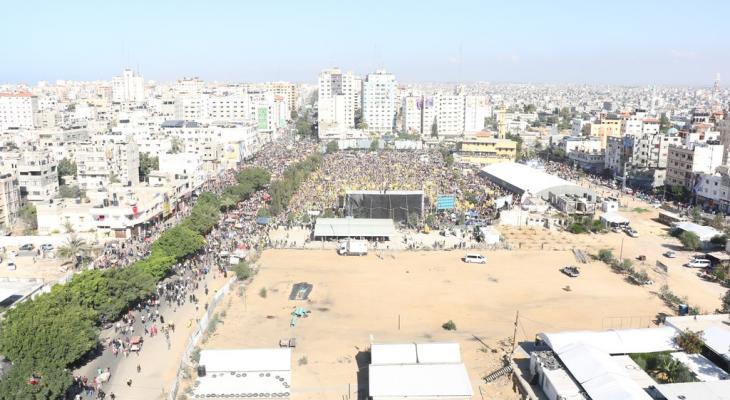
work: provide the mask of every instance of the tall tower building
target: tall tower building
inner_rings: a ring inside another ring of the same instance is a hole
[[[140,102],[144,100],[144,78],[128,68],[123,71],[121,76],[112,77],[112,101],[117,102]]]
[[[346,73],[342,73],[338,68],[324,69],[320,74],[318,85],[318,123],[320,132],[335,130],[349,129],[354,128],[355,120],[356,97],[359,90],[356,86],[359,79],[350,72]]]
[[[394,127],[397,103],[396,94],[396,83],[394,75],[386,72],[385,70],[379,70],[374,73],[368,74],[362,84],[362,101],[363,121],[367,126],[367,130],[381,134],[392,134]]]

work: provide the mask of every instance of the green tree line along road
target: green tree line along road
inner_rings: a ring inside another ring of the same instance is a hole
[[[130,308],[153,293],[157,282],[166,277],[175,263],[201,250],[206,244],[204,236],[214,228],[221,216],[221,210],[249,198],[253,193],[269,184],[270,174],[261,168],[247,168],[236,175],[237,184],[226,189],[221,197],[209,192],[200,194],[190,214],[176,226],[167,230],[153,243],[151,253],[148,257],[127,267],[104,270],[89,270],[76,274],[67,284],[54,286],[50,292],[19,304],[7,312],[0,328],[0,353],[12,361],[13,366],[0,382],[0,399],[41,399],[62,397],[72,382],[71,369],[99,346],[99,327],[106,322],[114,321]],[[271,188],[277,192],[271,199],[277,201],[277,209],[282,209],[293,193],[283,189],[295,182],[299,184],[308,173],[319,165],[315,161],[306,160],[287,169],[281,182],[275,182]],[[34,386],[28,382],[32,376],[40,377]]]

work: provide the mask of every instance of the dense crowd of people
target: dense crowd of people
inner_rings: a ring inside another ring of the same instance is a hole
[[[392,151],[386,150],[375,152],[354,152],[342,151],[325,155],[321,168],[310,176],[308,181],[295,195],[290,204],[290,211],[296,215],[303,215],[310,211],[322,211],[335,208],[339,197],[349,190],[422,190],[430,199],[439,194],[451,193],[454,188],[450,185],[454,177],[446,167],[442,155],[436,151]]]
[[[197,311],[201,307],[207,310],[208,304],[199,304],[200,298],[209,294],[208,279],[211,274],[227,276],[228,255],[258,251],[268,240],[268,226],[256,222],[257,213],[266,205],[267,193],[260,191],[222,213],[221,221],[206,237],[206,245],[202,251],[175,265],[169,277],[159,283],[154,294],[123,315],[121,319],[110,326],[111,331],[106,341],[104,350],[109,352],[120,361],[143,351],[145,341],[165,339],[168,350],[171,345],[171,336],[176,331],[171,317],[187,304],[194,304]],[[107,244],[93,265],[98,268],[123,267],[150,255],[152,242],[166,229],[175,225],[189,212],[195,200],[195,196],[183,201],[175,214],[166,220],[151,224],[143,235]],[[242,164],[240,168],[259,167],[271,172],[272,179],[277,179],[289,165],[305,158],[316,149],[316,144],[310,141],[299,141],[287,140],[267,145],[252,159]],[[113,371],[110,367],[96,369],[96,377],[76,376],[71,390],[75,399],[102,399],[108,397],[102,387]],[[227,170],[211,180],[204,189],[219,194],[227,187],[236,183],[235,170]],[[126,381],[127,386],[133,386],[133,377]],[[114,394],[110,392],[109,397],[114,398]],[[139,363],[136,370],[141,371]]]

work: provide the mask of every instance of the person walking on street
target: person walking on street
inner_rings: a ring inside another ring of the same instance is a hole
[[[132,385],[132,379],[128,379],[126,383],[128,387],[131,387]]]
[[[138,364],[136,368],[138,373],[141,373],[141,365]]]

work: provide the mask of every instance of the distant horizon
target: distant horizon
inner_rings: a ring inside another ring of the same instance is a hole
[[[693,88],[697,89],[712,88],[714,84],[714,79],[708,82],[693,84],[675,83],[616,83],[594,82],[549,82],[478,80],[453,81],[449,80],[440,81],[436,80],[408,81],[402,81],[394,74],[398,85],[438,84],[443,85],[474,85],[478,84],[493,85],[519,85],[552,86],[618,87],[629,88],[636,87],[679,88]],[[282,79],[256,80],[209,80],[197,75],[182,76],[172,80],[162,80],[152,79],[141,73],[146,83],[153,82],[159,85],[171,85],[184,78],[198,78],[207,84],[256,84],[270,82],[286,82],[299,85],[318,85],[317,80],[301,81]],[[62,78],[42,80],[31,82],[10,82],[0,81],[0,85],[10,85],[19,86],[23,85],[34,87],[43,82],[53,86],[59,81],[86,83],[101,82],[111,82],[112,77],[120,75],[115,74],[106,79],[66,79]],[[730,86],[725,86],[721,78],[720,89],[730,89]],[[365,77],[365,73],[361,74],[353,72],[357,75]]]
[[[126,66],[136,69],[148,80],[170,83],[183,76],[199,76],[206,81],[239,82],[288,81],[299,83],[315,82],[320,70],[333,65],[362,74],[383,66],[403,82],[483,82],[631,86],[711,86],[716,73],[730,78],[730,55],[725,50],[730,42],[730,27],[724,17],[730,10],[730,2],[699,1],[691,7],[679,0],[618,1],[607,7],[596,3],[573,0],[554,2],[529,1],[516,4],[455,0],[449,3],[407,0],[394,3],[378,0],[362,3],[321,0],[306,3],[286,0],[270,4],[222,0],[207,2],[130,0],[123,3],[100,3],[6,0],[3,5],[5,21],[0,27],[0,51],[4,62],[0,66],[0,83],[33,85],[39,81],[86,81],[109,80]],[[692,29],[684,29],[690,21]]]

